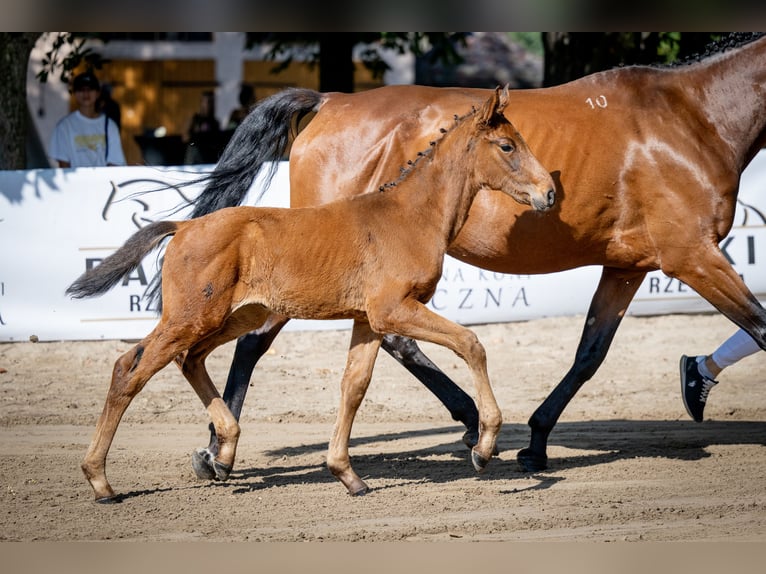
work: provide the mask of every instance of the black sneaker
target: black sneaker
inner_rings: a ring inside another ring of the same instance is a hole
[[[682,355],[680,362],[680,372],[683,401],[687,412],[696,422],[702,422],[703,418],[703,413],[708,395],[712,387],[719,383],[701,375],[698,369],[697,362],[697,357],[689,357]]]

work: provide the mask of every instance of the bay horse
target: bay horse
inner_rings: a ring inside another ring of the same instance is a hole
[[[481,193],[473,203],[467,222],[448,250],[450,256],[485,269],[508,274],[543,274],[588,265],[602,265],[601,277],[592,299],[571,368],[529,419],[530,443],[516,455],[522,470],[537,471],[547,468],[547,440],[565,407],[602,364],[623,316],[647,272],[658,269],[688,285],[766,349],[766,313],[717,245],[731,229],[741,172],[766,142],[766,37],[737,38],[733,35],[712,55],[676,66],[632,66],[596,73],[556,87],[512,91],[506,114],[524,135],[532,151],[555,176],[557,203],[544,217],[528,218],[517,204],[501,194]],[[325,93],[320,108],[290,147],[291,206],[302,207],[375,190],[369,183],[391,177],[407,157],[423,147],[445,114],[451,114],[486,97],[486,90],[411,86],[390,86],[353,94]],[[266,160],[278,160],[286,150],[296,117],[315,111],[287,93],[267,107],[257,108],[238,130],[196,201],[195,216],[241,202]],[[467,428],[463,439],[469,446],[476,442],[477,418],[475,404],[410,341],[398,336],[385,336],[382,347],[420,379]],[[223,397],[238,417],[254,367],[288,319],[274,316],[260,330],[239,339]],[[216,436],[212,430],[208,451],[217,452]],[[631,384],[640,384],[640,374],[632,373]],[[195,472],[206,472],[194,458]]]
[[[101,295],[135,270],[145,256],[169,237],[162,267],[162,315],[154,330],[116,361],[104,408],[81,466],[99,503],[119,500],[106,477],[106,457],[121,417],[132,400],[155,373],[174,360],[205,406],[218,438],[218,453],[206,461],[217,479],[227,479],[233,466],[240,429],[237,421],[224,403],[205,368],[205,359],[215,348],[259,326],[273,313],[285,317],[319,319],[353,319],[350,349],[342,381],[340,405],[327,456],[327,466],[352,495],[364,494],[369,488],[350,466],[348,444],[354,417],[368,387],[383,334],[392,333],[444,345],[465,360],[474,381],[481,429],[471,457],[475,470],[482,472],[493,455],[502,418],[488,379],[485,350],[473,332],[438,315],[426,307],[440,277],[445,252],[464,223],[475,195],[482,189],[498,190],[538,211],[548,210],[554,202],[554,183],[548,171],[534,158],[521,136],[502,113],[508,101],[508,90],[493,92],[480,108],[462,117],[414,161],[393,184],[380,186],[381,193],[360,195],[319,206],[300,209],[253,207],[232,207],[198,218],[182,221],[158,221],[139,230],[96,268],[87,271],[66,290],[75,298]],[[298,92],[305,99],[321,99],[317,92]]]

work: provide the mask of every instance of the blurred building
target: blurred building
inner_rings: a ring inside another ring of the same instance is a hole
[[[241,32],[183,33],[111,33],[107,42],[89,41],[88,46],[106,61],[102,69],[96,71],[100,81],[111,86],[113,99],[121,106],[121,138],[128,164],[170,165],[183,163],[185,145],[191,118],[198,109],[201,94],[206,91],[214,91],[217,118],[224,129],[231,112],[239,106],[238,98],[242,84],[251,84],[257,101],[290,86],[298,86],[319,89],[319,70],[298,56],[285,70],[277,74],[271,73],[277,63],[267,60],[268,46],[260,45],[246,50],[246,34]],[[466,46],[459,49],[463,62],[453,66],[430,63],[427,57],[416,60],[410,53],[381,52],[381,56],[391,68],[381,79],[376,79],[360,62],[355,65],[355,90],[359,91],[387,84],[461,85],[479,87],[492,87],[509,83],[512,88],[536,87],[542,81],[542,58],[528,52],[504,33],[475,33],[468,36]],[[55,74],[43,85],[35,77],[56,33],[44,34],[31,54],[27,84],[28,103],[36,131],[30,138],[36,145],[31,167],[48,167],[45,152],[56,122],[75,107],[67,86]],[[229,132],[217,145],[224,145]],[[366,47],[358,45],[359,53]]]
[[[318,69],[299,59],[294,60],[287,69],[278,74],[270,73],[277,63],[266,60],[267,46],[259,46],[246,50],[246,33],[114,33],[107,42],[91,41],[89,46],[107,60],[102,69],[96,71],[100,81],[111,85],[113,98],[120,104],[122,113],[122,142],[128,164],[159,163],[163,154],[169,154],[170,159],[180,161],[176,148],[185,140],[191,118],[197,110],[202,92],[211,90],[215,92],[216,114],[221,126],[225,127],[231,111],[239,106],[238,96],[243,82],[254,86],[257,101],[290,85],[318,89]],[[73,99],[68,92],[68,86],[52,75],[46,84],[41,84],[35,77],[45,54],[50,48],[54,34],[42,36],[31,56],[27,82],[29,106],[37,133],[33,135],[46,149],[57,120],[74,109]],[[360,63],[355,67],[355,90],[362,90],[388,83],[411,83],[415,77],[413,59],[408,55],[383,54],[393,70],[381,79],[375,79]],[[150,146],[148,157],[142,152],[139,140]]]

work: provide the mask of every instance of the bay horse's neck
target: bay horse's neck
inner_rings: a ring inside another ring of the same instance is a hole
[[[713,56],[679,71],[681,80],[691,95],[699,100],[704,116],[703,121],[708,121],[721,139],[731,150],[733,160],[743,168],[766,142],[766,35],[747,44]]]
[[[472,117],[466,117],[461,123],[443,136],[442,140],[432,143],[431,149],[422,153],[409,172],[398,181],[393,189],[387,189],[382,193],[392,193],[412,217],[417,220],[416,225],[419,233],[423,233],[426,225],[433,229],[433,233],[446,241],[445,246],[452,242],[464,224],[474,198],[480,187],[477,176],[476,169],[478,159],[475,145],[469,145],[467,137],[471,135],[466,130],[473,129]]]

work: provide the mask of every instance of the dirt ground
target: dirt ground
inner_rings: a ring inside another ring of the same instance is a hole
[[[475,473],[461,439],[462,431],[436,400],[384,352],[380,354],[371,386],[353,429],[351,463],[372,489],[366,497],[350,497],[323,464],[336,410],[349,331],[284,332],[256,369],[243,417],[235,470],[228,482],[200,482],[192,473],[189,453],[207,443],[207,412],[173,365],[156,375],[128,409],[109,454],[108,474],[114,490],[126,496],[120,505],[97,505],[79,467],[104,399],[114,360],[131,345],[122,341],[1,344],[0,349],[0,541],[8,541],[400,541],[766,541],[766,355],[758,354],[727,370],[711,394],[704,424],[690,421],[679,397],[678,356],[710,351],[735,329],[719,315],[626,317],[603,367],[570,403],[550,439],[548,471],[528,475],[519,470],[514,456],[528,441],[527,419],[569,368],[584,320],[580,316],[474,327],[488,351],[490,374],[504,417],[498,454],[481,477]],[[426,345],[427,354],[472,395],[473,391],[463,362],[446,350]],[[232,345],[220,349],[207,361],[211,373],[222,389],[232,351]]]

